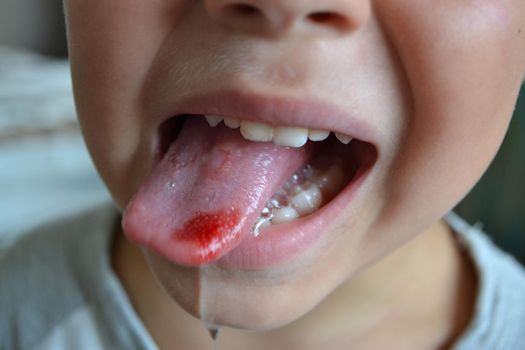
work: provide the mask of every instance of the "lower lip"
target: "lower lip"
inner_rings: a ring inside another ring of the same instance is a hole
[[[358,190],[362,185],[371,169],[367,169],[366,173],[356,174],[356,179],[351,182],[342,192],[326,205],[316,212],[305,217],[287,223],[266,227],[258,236],[248,235],[238,246],[214,263],[217,267],[228,269],[239,269],[246,270],[265,269],[288,263],[292,260],[309,252],[312,248],[322,237],[326,237],[332,225],[345,210],[354,198]]]

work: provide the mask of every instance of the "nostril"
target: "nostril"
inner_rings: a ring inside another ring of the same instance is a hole
[[[349,26],[348,20],[343,16],[339,14],[334,12],[324,11],[317,11],[319,12],[314,12],[308,15],[308,19],[316,24],[325,26],[329,26],[337,28],[341,28]]]
[[[247,4],[233,4],[224,9],[228,12],[233,15],[239,15],[245,17],[254,17],[259,16],[264,14],[255,6]]]
[[[308,0],[281,1],[267,0],[205,0],[205,7],[212,19],[225,29],[229,30],[260,35],[280,35],[293,32],[298,33],[303,32],[318,33],[345,34],[355,30],[367,21],[370,11],[370,6],[368,2],[331,0],[325,0],[321,3]]]

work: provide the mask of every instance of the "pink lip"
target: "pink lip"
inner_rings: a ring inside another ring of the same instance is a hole
[[[268,97],[229,90],[225,92],[194,96],[180,100],[170,106],[168,115],[175,116],[188,114],[201,115],[215,115],[262,122],[272,125],[296,125],[316,129],[324,129],[344,133],[363,141],[370,143],[379,151],[377,143],[377,132],[367,121],[350,115],[336,106],[314,99],[300,100],[278,97]],[[282,264],[307,251],[322,237],[327,234],[326,230],[338,219],[353,199],[367,177],[373,166],[362,166],[360,171],[347,187],[335,198],[317,212],[291,222],[272,226],[264,230],[256,237],[252,235],[246,236],[240,244],[213,263],[223,268],[244,269],[264,269]],[[377,159],[377,153],[375,158],[364,160],[372,165]]]

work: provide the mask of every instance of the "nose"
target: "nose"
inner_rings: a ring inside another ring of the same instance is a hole
[[[371,11],[371,0],[205,0],[205,5],[210,17],[223,27],[231,31],[253,33],[261,35],[282,35],[292,33],[310,34],[329,33],[338,35],[352,32],[363,26],[369,19]]]

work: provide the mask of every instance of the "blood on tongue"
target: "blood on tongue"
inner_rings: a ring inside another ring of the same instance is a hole
[[[200,258],[205,261],[213,259],[217,254],[228,242],[224,237],[228,237],[228,233],[238,225],[240,220],[240,212],[236,209],[223,210],[213,213],[197,213],[193,218],[186,222],[183,228],[174,232],[173,237],[175,240],[190,241],[201,251]]]

